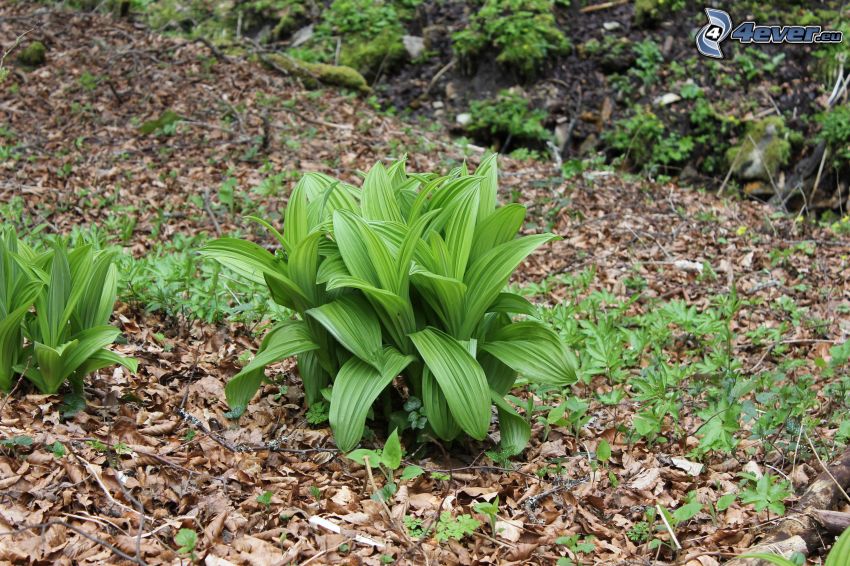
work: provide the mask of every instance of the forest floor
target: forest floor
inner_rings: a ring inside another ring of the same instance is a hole
[[[365,470],[336,451],[329,428],[308,424],[296,370],[286,363],[237,423],[226,418],[223,386],[258,344],[255,324],[189,317],[141,303],[125,290],[115,318],[126,340],[115,348],[140,360],[138,374],[118,369],[90,378],[86,409],[64,419],[61,396],[37,395],[23,384],[0,403],[0,558],[13,563],[168,563],[195,558],[208,564],[367,563],[634,563],[717,564],[751,546],[794,502],[823,468],[812,450],[828,463],[850,439],[846,341],[850,333],[850,239],[845,225],[821,226],[758,204],[644,181],[601,169],[565,179],[547,163],[501,159],[501,196],[529,206],[529,232],[549,230],[563,237],[528,259],[515,285],[542,306],[567,335],[592,326],[587,343],[609,353],[601,319],[633,328],[662,322],[663,345],[618,367],[616,358],[577,387],[579,421],[549,418],[546,392],[517,388],[516,401],[532,400],[524,413],[533,423],[531,446],[508,462],[492,454],[493,440],[409,451],[404,463],[422,467],[426,474],[403,482],[384,510]],[[240,232],[270,246],[241,219],[248,205],[275,218],[297,172],[320,171],[353,182],[373,163],[406,154],[412,171],[444,171],[466,160],[474,167],[483,155],[476,147],[452,145],[442,130],[427,131],[381,114],[357,97],[328,90],[312,91],[258,64],[218,57],[203,44],[152,35],[140,26],[102,16],[0,2],[0,42],[8,47],[23,33],[48,45],[46,64],[32,71],[14,66],[2,89],[0,204],[3,220],[34,238],[100,228],[102,238],[140,260],[182,239]],[[499,497],[496,532],[485,524],[463,539],[439,543],[426,533],[443,511],[485,519],[472,506]],[[729,301],[724,372],[712,365],[722,344],[697,326],[723,310]],[[664,368],[685,367],[686,375],[655,394],[642,387],[660,357]],[[343,527],[336,535],[307,522],[318,515]],[[193,549],[173,539],[181,527],[198,533]],[[676,521],[668,530],[653,509],[669,509]],[[355,534],[381,542],[381,549],[354,540]],[[612,448],[607,458],[596,451],[602,441]],[[629,345],[625,333],[611,341]]]

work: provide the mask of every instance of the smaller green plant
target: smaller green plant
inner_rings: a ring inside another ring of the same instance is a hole
[[[643,543],[649,540],[651,533],[651,525],[646,521],[641,521],[636,523],[626,531],[627,536],[632,542],[639,543]]]
[[[441,513],[439,520],[436,526],[435,538],[437,542],[445,542],[451,539],[458,541],[472,534],[475,530],[481,526],[481,523],[468,514],[462,514],[454,518],[450,512],[446,511]]]
[[[502,150],[506,149],[512,141],[522,144],[540,144],[550,139],[552,134],[542,125],[547,115],[543,110],[532,109],[529,101],[518,93],[508,90],[502,90],[494,100],[480,100],[472,102],[470,108],[471,120],[467,126],[467,130],[473,135],[482,139],[491,140],[495,139],[502,142]]]
[[[747,504],[752,504],[757,512],[767,510],[777,515],[782,515],[786,512],[783,501],[792,495],[790,484],[787,480],[778,480],[773,474],[765,474],[760,477],[748,472],[742,472],[738,475],[743,478],[742,487],[740,494],[740,502]]]
[[[553,13],[555,0],[485,0],[483,6],[471,17],[468,27],[453,35],[453,48],[460,58],[470,66],[479,55],[492,46],[497,52],[496,61],[519,72],[523,77],[530,77],[537,73],[549,58],[569,51],[570,43],[557,26]]]
[[[273,493],[270,491],[264,491],[263,493],[257,496],[256,501],[263,506],[268,509],[271,504]]]
[[[328,421],[329,415],[329,404],[324,401],[320,401],[311,405],[308,409],[305,415],[307,422],[313,425],[319,425]]]
[[[491,530],[493,536],[496,536],[496,524],[499,505],[499,499],[497,496],[492,502],[483,502],[475,503],[473,507],[474,511],[487,517]]]
[[[594,537],[591,535],[583,538],[578,534],[558,537],[555,541],[555,544],[565,546],[577,560],[581,555],[591,553],[595,550],[596,546],[593,541]],[[571,557],[560,557],[557,562],[557,566],[574,566],[575,563]]]
[[[0,390],[9,391],[16,375],[21,375],[33,383],[41,393],[55,394],[66,382],[70,382],[74,396],[83,397],[83,377],[99,369],[118,364],[136,372],[137,362],[106,349],[120,334],[120,330],[108,324],[116,298],[117,272],[111,252],[93,250],[92,245],[83,245],[69,251],[65,240],[57,240],[50,251],[36,252],[18,240],[13,230],[2,228],[0,232],[0,347],[3,355],[0,364]]]
[[[833,160],[837,165],[842,162],[847,163],[850,159],[850,105],[844,104],[835,107],[827,112],[820,114],[817,119],[821,126],[821,130],[819,134],[819,138],[826,142],[833,153]]]
[[[181,528],[174,537],[174,541],[178,546],[178,554],[189,556],[191,560],[195,561],[195,551],[198,540],[197,534],[194,530],[186,528]]]
[[[647,173],[652,174],[683,162],[689,158],[694,148],[694,140],[689,136],[682,136],[674,132],[668,132],[664,122],[650,110],[640,109],[629,118],[617,121],[614,128],[603,133],[602,139],[624,162]]]
[[[409,515],[404,515],[403,522],[405,529],[410,537],[417,539],[422,538],[426,533],[422,519]]]

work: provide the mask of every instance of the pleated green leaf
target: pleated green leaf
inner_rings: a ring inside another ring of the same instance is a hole
[[[490,419],[490,397],[486,377],[478,362],[458,341],[441,331],[429,327],[410,336],[420,355],[439,384],[453,417],[464,431],[475,439],[481,440],[487,435]]]
[[[382,164],[378,161],[367,174],[362,187],[361,206],[364,218],[372,220],[381,220],[402,222],[403,220],[390,177]]]
[[[464,324],[461,338],[470,336],[489,307],[497,298],[513,272],[523,260],[538,247],[556,238],[553,234],[541,234],[522,237],[497,246],[484,254],[471,265],[464,280],[468,288],[476,290],[468,294],[464,311]]]
[[[422,396],[423,408],[430,427],[438,437],[446,441],[450,441],[457,437],[462,431],[452,415],[445,397],[437,381],[426,366],[422,373]]]
[[[332,334],[340,344],[362,360],[378,368],[382,344],[380,323],[374,312],[362,298],[353,296],[346,296],[309,310],[305,313],[318,321]]]
[[[577,379],[576,371],[578,364],[574,354],[568,351],[564,343],[553,330],[534,320],[510,324],[498,330],[488,337],[488,341],[480,345],[481,350],[492,355],[522,375],[537,382],[563,385],[575,383]]]
[[[474,261],[496,246],[505,243],[514,239],[522,226],[526,213],[525,207],[519,204],[513,203],[501,207],[484,219],[480,219],[475,231],[470,254],[470,261]]]
[[[530,437],[531,431],[529,423],[513,409],[507,401],[498,393],[492,390],[490,392],[492,402],[496,405],[499,418],[500,441],[501,449],[511,455],[516,455],[523,451],[527,444]]]
[[[287,321],[277,326],[266,335],[255,358],[228,382],[225,387],[225,393],[227,401],[232,413],[237,416],[244,412],[245,408],[260,386],[264,377],[264,370],[267,365],[274,363],[295,355],[314,350],[318,347],[314,342],[306,324],[301,321]]]
[[[212,258],[231,269],[241,276],[257,283],[265,283],[264,275],[287,276],[286,265],[272,254],[260,246],[252,242],[233,238],[219,238],[208,243],[199,250],[202,256]]]
[[[411,356],[404,356],[389,347],[381,354],[382,361],[380,370],[356,357],[352,357],[340,369],[333,384],[329,415],[329,420],[334,436],[335,441],[339,449],[346,452],[354,448],[362,437],[368,412],[374,402],[380,394],[405,367],[415,359]]]

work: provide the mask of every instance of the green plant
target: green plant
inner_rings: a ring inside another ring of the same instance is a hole
[[[498,52],[495,60],[507,67],[515,69],[525,77],[533,76],[550,57],[569,51],[570,43],[557,26],[553,13],[555,0],[485,0],[484,5],[471,17],[468,27],[452,35],[454,50],[462,60],[470,63],[490,45]]]
[[[496,523],[499,506],[499,499],[497,496],[494,501],[488,502],[483,502],[475,503],[473,507],[474,511],[487,517],[491,530],[492,535],[496,537]]]
[[[821,130],[819,134],[819,138],[826,142],[833,153],[833,159],[836,164],[850,160],[850,105],[844,104],[833,108],[829,111],[818,115],[817,119],[821,126]]]
[[[689,136],[681,136],[674,132],[669,132],[661,119],[649,110],[640,109],[629,118],[617,121],[614,128],[602,134],[602,140],[623,160],[647,173],[653,173],[685,161],[690,155],[694,147],[694,140]]]
[[[435,538],[437,542],[445,542],[451,539],[458,541],[467,536],[472,534],[481,524],[478,520],[474,519],[471,515],[465,514],[453,517],[450,512],[446,511],[441,513],[439,520],[436,526]]]
[[[789,482],[784,480],[779,481],[771,474],[766,474],[759,477],[747,472],[742,472],[738,475],[744,479],[743,485],[745,486],[740,493],[740,502],[747,504],[753,504],[756,511],[768,510],[778,515],[782,515],[786,512],[783,501],[792,495]]]
[[[181,528],[174,537],[174,541],[178,546],[178,554],[189,555],[193,561],[195,556],[194,552],[198,541],[197,534],[194,530],[186,528]]]
[[[488,140],[496,139],[502,143],[502,150],[506,150],[512,140],[522,144],[540,145],[551,138],[551,134],[543,124],[546,117],[545,111],[531,108],[530,102],[519,94],[509,90],[503,90],[494,100],[481,100],[473,101],[470,106],[471,120],[466,127],[469,132],[477,137]]]
[[[0,372],[0,389],[9,391],[14,375],[23,375],[43,393],[54,394],[68,380],[76,397],[83,395],[83,377],[99,369],[119,364],[135,372],[137,362],[106,349],[121,332],[108,324],[116,298],[117,273],[111,252],[93,250],[92,245],[82,245],[69,252],[64,241],[57,240],[51,250],[38,253],[18,240],[14,232],[4,227],[0,236],[0,343],[4,354]],[[28,341],[25,348],[22,339]]]
[[[263,219],[253,218],[269,230],[282,248],[277,255],[249,241],[223,237],[200,250],[254,282],[265,282],[273,299],[297,315],[280,323],[266,335],[256,357],[225,386],[228,403],[238,416],[263,383],[265,365],[296,355],[308,403],[320,400],[322,390],[331,384],[329,418],[337,445],[346,452],[361,440],[369,412],[380,397],[387,419],[405,403],[388,386],[400,373],[422,405],[430,434],[450,442],[463,432],[480,441],[488,432],[492,403],[498,408],[503,449],[519,453],[530,436],[530,426],[504,399],[519,373],[532,380],[562,386],[576,382],[576,359],[549,327],[536,320],[513,321],[509,314],[536,316],[536,309],[524,298],[502,290],[519,263],[537,247],[555,238],[549,234],[516,237],[526,213],[521,205],[496,206],[497,176],[495,156],[490,156],[472,176],[463,166],[444,178],[429,174],[406,174],[402,160],[387,169],[377,163],[366,176],[361,190],[321,174],[309,173],[295,186],[284,215],[283,235]]]

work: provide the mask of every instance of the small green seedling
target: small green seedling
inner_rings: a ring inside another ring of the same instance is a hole
[[[198,539],[195,531],[187,528],[183,528],[178,531],[174,538],[174,542],[178,545],[178,554],[185,555],[189,555],[190,559],[195,560],[195,551]]]
[[[493,502],[480,502],[475,504],[473,508],[476,512],[487,516],[493,536],[496,536],[496,523],[499,506],[499,499],[497,496]]]

